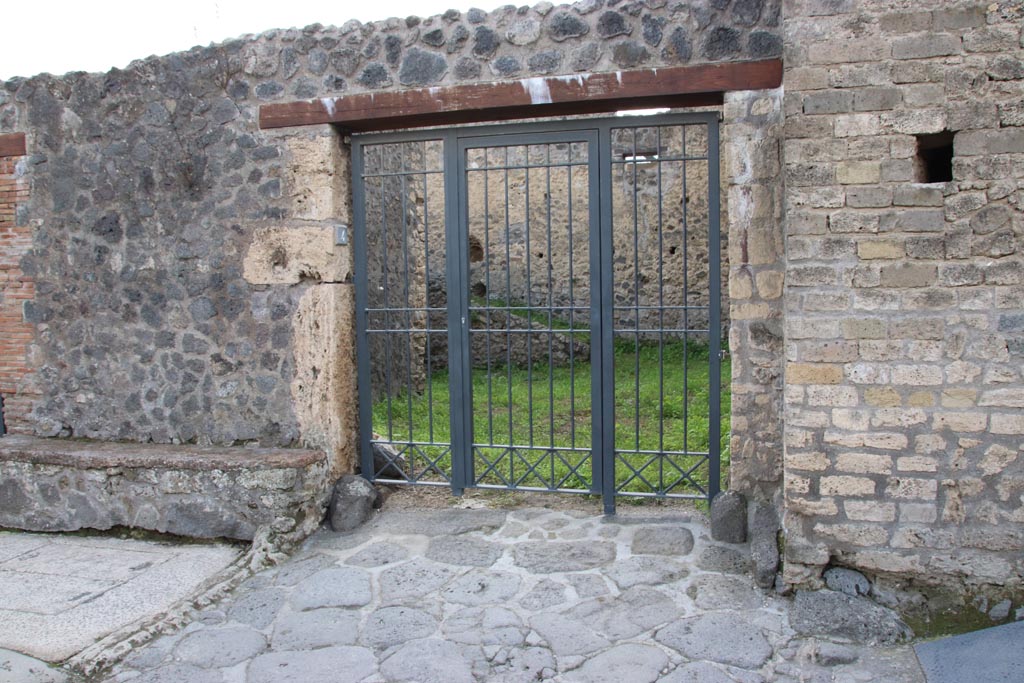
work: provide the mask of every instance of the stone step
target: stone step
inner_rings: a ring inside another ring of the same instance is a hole
[[[67,531],[121,527],[137,528],[190,537],[254,540],[263,528],[265,535],[304,537],[320,523],[329,490],[327,456],[316,450],[101,442],[8,435],[0,439],[0,526],[35,531]]]

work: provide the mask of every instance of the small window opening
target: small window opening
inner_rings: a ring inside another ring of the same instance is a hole
[[[915,166],[915,172],[917,182],[926,183],[936,183],[953,181],[953,145],[955,132],[951,131],[944,131],[940,133],[917,135],[917,158]]]
[[[4,411],[4,401],[3,396],[4,395],[0,394],[0,438],[6,434],[6,427]]]

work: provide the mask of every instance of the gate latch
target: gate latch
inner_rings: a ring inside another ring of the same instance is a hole
[[[335,245],[346,246],[349,244],[349,227],[345,224],[339,224],[335,226]]]

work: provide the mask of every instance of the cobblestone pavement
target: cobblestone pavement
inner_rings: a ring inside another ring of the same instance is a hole
[[[755,589],[747,570],[744,547],[713,543],[704,524],[675,512],[630,511],[608,519],[582,511],[535,509],[515,510],[385,510],[368,525],[350,534],[317,533],[287,563],[253,576],[221,604],[200,613],[181,632],[159,638],[132,653],[105,678],[109,682],[183,683],[398,682],[436,683],[565,681],[570,682],[756,683],[761,681],[918,683],[924,680],[911,646],[886,648],[838,643],[797,635],[789,619],[794,601]]]

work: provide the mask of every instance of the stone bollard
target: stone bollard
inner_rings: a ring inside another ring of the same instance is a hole
[[[350,531],[360,526],[369,520],[375,510],[381,508],[382,500],[380,494],[372,484],[361,476],[353,475],[344,475],[334,485],[330,502],[328,508],[328,522],[332,530],[336,532],[345,532]]]
[[[770,588],[774,585],[780,558],[778,544],[778,534],[780,527],[778,516],[774,507],[769,503],[761,501],[754,501],[752,505],[750,530],[751,540],[751,557],[753,564],[755,581],[761,588]]]
[[[742,543],[746,542],[747,520],[747,504],[743,495],[735,491],[730,490],[721,492],[712,500],[710,510],[712,539],[729,543]]]

